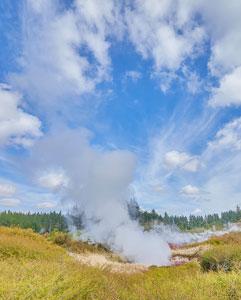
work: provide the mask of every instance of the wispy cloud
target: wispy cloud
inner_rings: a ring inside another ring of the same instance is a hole
[[[0,182],[0,197],[9,197],[13,196],[16,192],[16,188],[14,184],[7,182]]]
[[[37,204],[37,208],[44,209],[52,209],[56,207],[57,205],[57,203],[52,201],[47,201],[49,202],[41,202]]]
[[[21,202],[19,199],[13,198],[0,198],[0,205],[6,207],[14,207],[18,206]]]
[[[20,94],[16,92],[11,90],[11,87],[7,85],[1,84],[0,87],[0,99],[1,103],[0,118],[0,146],[7,145],[13,145],[28,146],[32,145],[33,140],[40,137],[42,135],[41,128],[41,124],[40,120],[36,117],[24,111],[22,107],[24,103]]]
[[[107,127],[104,104],[96,114],[95,107],[113,92],[115,100],[110,104],[108,112],[112,117],[111,131],[114,126],[122,128],[124,123],[130,124],[126,145],[133,144],[131,138],[137,134],[144,140],[133,185],[134,192],[140,200],[158,207],[193,211],[197,209],[223,209],[240,201],[239,179],[240,175],[240,112],[237,108],[241,103],[241,52],[236,50],[241,47],[241,4],[237,1],[180,1],[136,0],[132,2],[118,1],[77,0],[67,7],[65,2],[26,0],[18,13],[21,18],[18,55],[11,72],[3,70],[5,81],[12,85],[0,85],[0,146],[9,146],[0,153],[5,159],[16,155],[15,165],[19,165],[18,157],[32,154],[46,160],[42,169],[42,161],[25,168],[27,173],[32,168],[32,185],[46,196],[41,203],[49,203],[52,195],[69,188],[72,184],[66,169],[80,167],[76,172],[81,180],[75,184],[80,194],[86,192],[86,186],[91,185],[90,178],[97,179],[103,183],[104,179],[114,180],[118,170],[112,170],[112,162],[116,163],[127,183],[131,181],[129,177],[134,164],[133,152],[119,150],[118,139],[122,139],[118,130],[111,132],[117,141],[113,142],[100,134],[92,141],[87,133],[83,138],[83,123],[82,116],[88,115],[84,107],[81,117],[78,108],[90,100],[94,118],[88,122],[103,128]],[[206,203],[203,194],[198,204],[187,203],[187,194],[198,194],[197,190],[208,194],[210,202]],[[123,96],[118,89],[123,76],[129,80],[131,89]],[[24,199],[17,194],[11,194],[11,187],[2,186],[2,197]],[[130,111],[131,105],[124,105],[130,100],[138,98],[136,112]],[[41,150],[18,150],[33,145],[36,140]],[[123,155],[131,165],[123,167],[117,158]],[[37,196],[32,194],[31,207],[36,207],[40,202]],[[108,153],[106,141],[110,144],[115,144],[115,151]],[[144,129],[142,121],[146,117],[151,120]],[[148,138],[142,136],[145,129],[149,134]],[[157,81],[165,95],[155,86]],[[62,140],[62,135],[66,135],[67,141]],[[68,120],[62,117],[68,112]],[[139,145],[134,145],[131,149],[138,149]],[[65,134],[66,126],[71,132]],[[106,173],[103,167],[111,169]],[[136,115],[142,116],[136,121]],[[78,153],[82,151],[84,159]],[[98,160],[104,160],[103,166]],[[135,132],[133,124],[138,128]],[[120,71],[121,76],[115,76]],[[70,151],[70,145],[75,149]],[[62,157],[65,152],[68,157]]]
[[[11,81],[20,89],[27,93],[37,105],[51,110],[62,107],[66,105],[70,105],[70,99],[78,97],[77,96],[94,91],[96,84],[109,79],[109,75],[111,64],[109,53],[110,43],[108,39],[112,36],[118,37],[121,33],[121,23],[119,20],[119,6],[117,2],[109,1],[102,3],[94,1],[75,1],[72,7],[67,10],[61,10],[57,1],[35,1],[27,1],[24,10],[22,17],[24,26],[22,32],[22,54],[19,59],[21,70],[22,71],[11,75]],[[66,104],[66,97],[70,98]]]
[[[126,80],[130,80],[134,82],[137,82],[140,78],[141,80],[142,75],[141,72],[134,70],[128,70],[130,71],[126,71],[124,78]]]

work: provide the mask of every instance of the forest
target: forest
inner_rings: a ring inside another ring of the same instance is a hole
[[[10,211],[4,211],[0,213],[0,226],[6,226],[10,227],[17,226],[21,228],[30,228],[37,232],[43,233],[46,232],[50,232],[55,230],[62,231],[67,231],[68,227],[67,223],[66,218],[61,212],[37,213],[32,213],[14,212]]]
[[[166,225],[173,225],[177,226],[181,230],[189,230],[196,229],[200,228],[207,229],[214,227],[218,228],[222,228],[225,224],[238,222],[241,221],[241,211],[239,206],[236,207],[236,210],[231,210],[223,212],[220,214],[216,214],[218,213],[203,215],[205,216],[199,215],[194,215],[184,216],[170,215],[166,212],[162,215],[157,213],[154,209],[149,212],[145,210],[140,209],[138,203],[135,199],[131,199],[128,203],[128,210],[130,215],[132,219],[138,220],[140,224],[146,228],[151,228],[153,225],[162,223]]]
[[[155,224],[176,225],[181,231],[200,229],[208,229],[213,227],[218,228],[222,228],[225,224],[238,222],[241,221],[241,210],[238,205],[235,210],[231,210],[223,212],[220,214],[215,213],[202,216],[203,215],[196,215],[182,216],[170,215],[166,212],[162,215],[153,210],[149,212],[141,209],[135,199],[131,199],[128,203],[128,211],[131,219],[137,221],[146,229],[151,229]],[[45,232],[50,232],[55,230],[62,231],[68,231],[68,224],[71,223],[78,229],[82,229],[83,225],[82,219],[85,216],[81,215],[73,215],[69,213],[65,215],[61,212],[55,212],[43,213],[39,212],[35,213],[29,213],[6,211],[0,212],[0,226],[9,226],[7,227],[17,226],[23,228],[31,228],[36,232],[44,233]]]

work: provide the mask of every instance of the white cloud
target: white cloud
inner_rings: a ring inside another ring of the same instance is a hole
[[[124,28],[119,1],[90,1],[78,0],[67,10],[61,10],[55,5],[59,1],[40,1],[28,0],[24,7],[23,26],[23,52],[20,58],[22,72],[12,76],[12,81],[29,94],[38,105],[47,105],[45,112],[49,113],[49,107],[54,106],[54,111],[61,111],[63,102],[69,108],[71,96],[93,91],[98,83],[109,79],[111,70],[111,59],[109,53],[114,37],[121,38]],[[211,89],[210,105],[218,106],[240,105],[241,67],[241,52],[236,50],[241,47],[240,18],[241,3],[237,1],[177,0],[170,1],[164,0],[137,0],[124,6],[125,17],[129,38],[135,49],[143,58],[153,62],[152,76],[160,78],[163,91],[167,89],[169,84],[181,74],[188,78],[187,87],[192,94],[200,88],[198,75],[190,68],[189,61],[198,56],[204,40],[209,39],[211,57],[208,63],[210,74],[216,76],[220,86]],[[173,169],[197,172],[206,157],[192,155],[186,152],[191,148],[193,140],[199,138],[198,134],[208,130],[213,117],[209,108],[206,115],[210,113],[210,117],[192,123],[193,127],[186,125],[179,130],[178,126],[183,124],[190,103],[184,101],[181,117],[177,116],[178,110],[174,111],[174,116],[162,132],[164,137],[160,142],[160,146],[150,152],[150,162],[143,172],[148,187],[146,195],[151,198],[149,191],[161,191],[161,186],[170,187],[182,186],[187,182],[185,176],[193,176],[186,172],[182,172],[182,178],[177,179],[176,172],[165,172]],[[217,204],[219,199],[227,200],[229,193],[237,202],[237,184],[231,188],[226,187],[230,182],[226,177],[232,174],[232,179],[239,178],[240,171],[238,166],[234,173],[230,168],[241,163],[238,156],[230,166],[231,155],[216,157],[217,152],[210,153],[214,146],[220,149],[240,149],[240,120],[235,120],[219,131],[207,152],[211,158],[211,165],[216,158],[219,164],[224,160],[222,168],[215,167],[216,173],[225,170],[226,174],[218,177],[209,166],[201,176],[206,183],[207,190],[214,191],[211,196],[215,198],[213,203]],[[24,111],[20,102],[12,106],[16,122],[11,119],[11,125],[1,128],[1,122],[7,114],[5,108],[0,113],[0,143],[28,145],[41,134],[39,120]],[[59,174],[43,175],[41,181],[43,186],[52,189],[58,189],[65,185],[65,181]],[[130,70],[128,76],[134,80],[138,80],[139,75]],[[184,152],[170,151],[168,149],[183,149]],[[18,119],[24,119],[24,126]],[[1,89],[7,91],[7,86]],[[40,158],[45,153],[39,153]],[[216,175],[211,179],[210,174]],[[78,188],[83,187],[80,182]],[[59,155],[57,149],[55,155]]]
[[[234,209],[236,205],[240,205],[241,193],[240,185],[241,163],[241,118],[236,118],[223,126],[216,134],[216,135],[205,150],[201,156],[206,166],[201,174],[202,187],[208,194],[208,203],[203,202],[202,208],[206,211],[222,211],[230,209]]]
[[[131,7],[126,9],[126,21],[131,41],[144,59],[152,59],[154,66],[154,73],[161,81],[160,87],[165,91],[172,80],[178,78],[172,73],[181,68],[185,68],[186,58],[190,59],[195,58],[201,53],[203,45],[207,39],[210,43],[210,55],[208,63],[210,73],[220,79],[228,79],[222,77],[228,74],[232,77],[229,81],[233,81],[235,76],[237,75],[235,69],[241,67],[241,52],[236,50],[241,48],[241,34],[240,30],[241,24],[240,14],[241,8],[241,2],[234,0],[228,2],[224,0],[218,1],[199,0],[197,1],[183,1],[175,0],[171,1],[145,0],[146,1],[136,0]],[[231,100],[220,100],[220,105],[237,103],[236,94],[228,95]],[[193,77],[192,79],[198,87],[197,78]],[[189,84],[188,88],[191,92],[194,88]],[[165,81],[168,76],[169,80]]]
[[[56,202],[46,201],[47,202],[42,202],[37,205],[37,208],[47,209],[54,208],[58,205],[57,204]]]
[[[155,74],[164,70],[174,72],[179,69],[184,61],[187,57],[191,58],[193,54],[198,52],[204,38],[204,32],[201,26],[195,22],[195,15],[191,14],[194,2],[180,1],[136,0],[131,8],[126,9],[126,20],[131,41],[134,45],[137,51],[142,55],[144,59],[152,59],[154,63]]]
[[[219,149],[219,150],[223,149],[240,150],[241,148],[241,118],[237,118],[232,121],[226,124],[223,128],[218,131],[216,135],[214,140],[209,143],[209,146],[213,149]]]
[[[222,74],[228,72],[241,65],[241,55],[240,51],[236,51],[241,47],[241,34],[240,30],[241,24],[240,14],[241,6],[241,1],[232,0],[228,2],[224,0],[216,1],[200,0],[196,7],[200,14],[201,13],[206,30],[209,35],[211,43],[211,56],[209,64],[210,69],[213,74],[221,75]]]
[[[32,115],[27,113],[21,108],[22,102],[21,95],[15,92],[11,91],[10,87],[5,85],[0,85],[0,104],[1,108],[0,113],[0,145],[6,145],[12,144],[24,146],[30,146],[35,138],[39,138],[42,134],[40,129],[41,125],[40,120],[36,117]]]
[[[225,75],[221,78],[220,83],[218,88],[213,88],[211,97],[209,101],[210,105],[214,106],[215,107],[220,106],[241,105],[241,66],[237,68],[232,72]]]
[[[198,187],[191,185],[187,185],[183,187],[180,192],[182,192],[180,193],[188,196],[196,196],[200,194],[200,191]]]
[[[197,8],[201,14],[204,22],[205,29],[209,36],[211,47],[211,54],[208,65],[212,75],[216,76],[219,81],[219,88],[213,88],[210,100],[210,104],[214,106],[220,106],[241,105],[240,89],[241,83],[241,52],[236,50],[241,48],[241,20],[240,16],[241,6],[241,2],[234,0],[228,2],[224,0],[218,1],[199,1]]]
[[[190,155],[184,152],[181,152],[173,150],[174,151],[167,152],[164,157],[164,162],[166,166],[170,169],[180,168],[181,169],[192,172],[196,172],[199,168],[200,167],[200,163],[199,159],[194,156],[190,156]]]
[[[203,81],[198,74],[194,71],[192,71],[185,66],[183,66],[182,71],[184,76],[184,80],[183,81],[185,82],[187,90],[189,93],[194,95],[200,91],[203,84]]]
[[[111,62],[108,53],[110,46],[109,38],[114,35],[118,37],[121,33],[121,24],[118,13],[119,7],[118,3],[113,0],[102,2],[94,0],[86,1],[76,0],[73,6],[67,10],[61,10],[58,6],[58,1],[36,1],[27,1],[23,15],[23,24],[27,23],[27,27],[23,26],[23,47],[22,56],[20,60],[23,72],[12,75],[12,82],[32,96],[33,100],[39,105],[47,105],[49,109],[60,103],[64,104],[68,95],[74,96],[91,92],[95,89],[96,84],[109,78]]]
[[[125,74],[125,79],[129,80],[127,79],[129,79],[135,82],[139,80],[139,78],[140,80],[142,76],[141,72],[133,70],[129,70],[131,71],[127,71]]]
[[[44,172],[38,179],[38,181],[39,185],[45,188],[47,188],[51,190],[58,190],[63,188],[67,188],[69,184],[69,178],[68,178],[63,170],[56,170],[52,171]]]
[[[12,76],[13,82],[31,94],[37,102],[41,97],[41,104],[54,105],[55,100],[59,102],[64,95],[73,95],[92,92],[98,83],[110,78],[111,64],[109,50],[116,39],[120,39],[126,34],[138,53],[145,59],[153,60],[153,70],[152,75],[160,80],[160,87],[165,91],[173,80],[178,78],[176,71],[185,67],[190,59],[195,58],[201,53],[205,41],[209,38],[211,54],[209,60],[209,68],[212,74],[221,78],[226,74],[241,66],[241,56],[238,50],[241,45],[240,20],[239,13],[241,6],[236,0],[229,2],[222,0],[218,2],[205,0],[201,1],[173,0],[135,0],[131,5],[114,0],[109,0],[102,2],[95,0],[76,0],[71,8],[64,11],[58,8],[57,2],[28,0],[23,15],[23,25],[28,21],[27,26],[23,28],[23,52],[20,60],[24,72]],[[198,75],[193,73],[192,78],[188,78],[191,83],[186,87],[193,93],[199,88]],[[48,77],[43,76],[48,72]]]
[[[189,155],[184,152],[180,152],[176,151],[173,150],[173,151],[168,152],[165,154],[164,161],[167,166],[171,168],[175,168],[181,166],[186,163],[189,159]]]
[[[8,183],[0,183],[0,196],[9,197],[9,196],[13,196],[15,194],[16,190],[16,189],[15,185]]]
[[[12,198],[3,198],[1,199],[0,200],[0,205],[8,207],[13,207],[17,206],[22,202],[18,199]]]

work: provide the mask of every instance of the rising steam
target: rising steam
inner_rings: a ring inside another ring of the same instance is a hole
[[[229,223],[231,224],[226,224],[222,230],[211,230],[211,229],[200,232],[182,232],[177,226],[173,225],[167,225],[161,224],[157,225],[154,227],[154,231],[159,234],[162,238],[164,240],[170,244],[180,245],[198,242],[202,242],[207,240],[211,237],[216,236],[221,236],[228,233],[233,232],[241,232],[241,227],[239,226],[241,225]]]
[[[154,232],[148,233],[143,231],[136,222],[130,219],[126,205],[126,201],[128,198],[128,188],[133,178],[133,174],[135,167],[135,158],[133,154],[128,151],[116,150],[105,151],[90,145],[90,134],[85,130],[62,130],[61,136],[56,133],[44,138],[36,144],[32,151],[30,165],[35,174],[37,169],[39,174],[43,173],[40,182],[47,182],[44,179],[49,177],[54,184],[53,191],[62,195],[62,202],[65,207],[74,208],[78,213],[83,215],[84,229],[84,237],[96,242],[108,244],[111,248],[133,261],[146,264],[165,265],[169,264],[170,250],[167,242],[163,241],[158,233]],[[60,178],[64,178],[65,184],[61,182]]]

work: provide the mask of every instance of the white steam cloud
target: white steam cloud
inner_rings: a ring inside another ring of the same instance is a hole
[[[240,232],[241,230],[241,229],[240,225],[234,223],[234,224],[230,223],[232,224],[226,224],[222,230],[213,230],[209,229],[202,232],[182,232],[177,226],[173,225],[166,225],[162,224],[155,226],[154,231],[159,234],[162,238],[164,240],[170,244],[177,245],[181,245],[190,243],[201,242],[208,240],[210,237],[217,236],[221,236],[228,233],[233,232]]]
[[[170,251],[168,244],[162,240],[160,236],[156,233],[147,233],[142,230],[136,222],[131,220],[128,213],[126,202],[129,193],[128,189],[133,177],[133,173],[135,166],[135,158],[133,154],[128,151],[121,150],[107,151],[90,145],[90,134],[85,130],[62,130],[61,136],[55,132],[51,135],[47,136],[40,141],[33,147],[30,165],[36,170],[44,172],[50,168],[64,170],[65,177],[69,178],[69,183],[62,192],[63,204],[70,208],[75,208],[79,213],[83,215],[85,230],[83,238],[88,238],[96,242],[100,242],[108,244],[111,248],[133,261],[150,265],[165,265],[169,264]],[[54,178],[63,178],[55,173]]]

